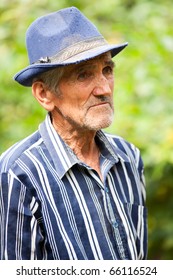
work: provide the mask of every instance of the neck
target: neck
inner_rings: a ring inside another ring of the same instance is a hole
[[[95,140],[96,131],[90,131],[83,129],[76,129],[68,124],[68,123],[61,125],[53,120],[52,121],[53,125],[55,129],[57,132],[73,151],[79,159],[80,160],[95,170],[96,170],[100,177],[101,177],[100,165],[99,162],[100,152]]]
[[[95,138],[96,132],[94,131],[88,131],[76,129],[69,126],[67,124],[62,126],[53,122],[53,125],[55,129],[61,137],[69,146],[80,159],[82,157],[86,159],[96,153],[94,152],[99,149],[98,148],[95,142]]]

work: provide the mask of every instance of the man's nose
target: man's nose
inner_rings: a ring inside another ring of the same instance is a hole
[[[110,95],[112,92],[110,84],[110,81],[102,74],[95,76],[94,86],[93,93],[95,95]]]

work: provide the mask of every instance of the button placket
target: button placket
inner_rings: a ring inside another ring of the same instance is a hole
[[[127,259],[125,252],[125,251],[122,240],[119,228],[119,221],[116,217],[112,208],[111,202],[110,198],[109,193],[110,192],[107,186],[106,186],[104,190],[105,190],[106,201],[108,209],[108,213],[109,217],[108,218],[112,226],[115,239],[117,246],[118,251],[119,253],[120,259]]]

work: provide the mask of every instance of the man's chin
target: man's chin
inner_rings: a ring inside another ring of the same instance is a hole
[[[98,119],[94,118],[96,119],[93,118],[88,125],[86,123],[86,128],[87,126],[89,130],[97,131],[101,129],[104,129],[108,127],[112,124],[113,120],[113,117],[109,117],[108,119],[102,119],[104,120],[97,118]]]

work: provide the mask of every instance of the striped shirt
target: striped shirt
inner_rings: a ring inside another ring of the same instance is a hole
[[[3,153],[0,159],[0,247],[1,259],[34,260],[48,259],[65,260],[87,260],[146,259],[147,251],[147,225],[145,201],[145,189],[142,160],[138,149],[120,137],[107,134],[102,131],[97,132],[95,140],[101,152],[100,163],[103,181],[99,177],[96,171],[79,160],[70,148],[57,133],[52,125],[48,114],[44,122],[40,124],[38,131],[13,146]]]

